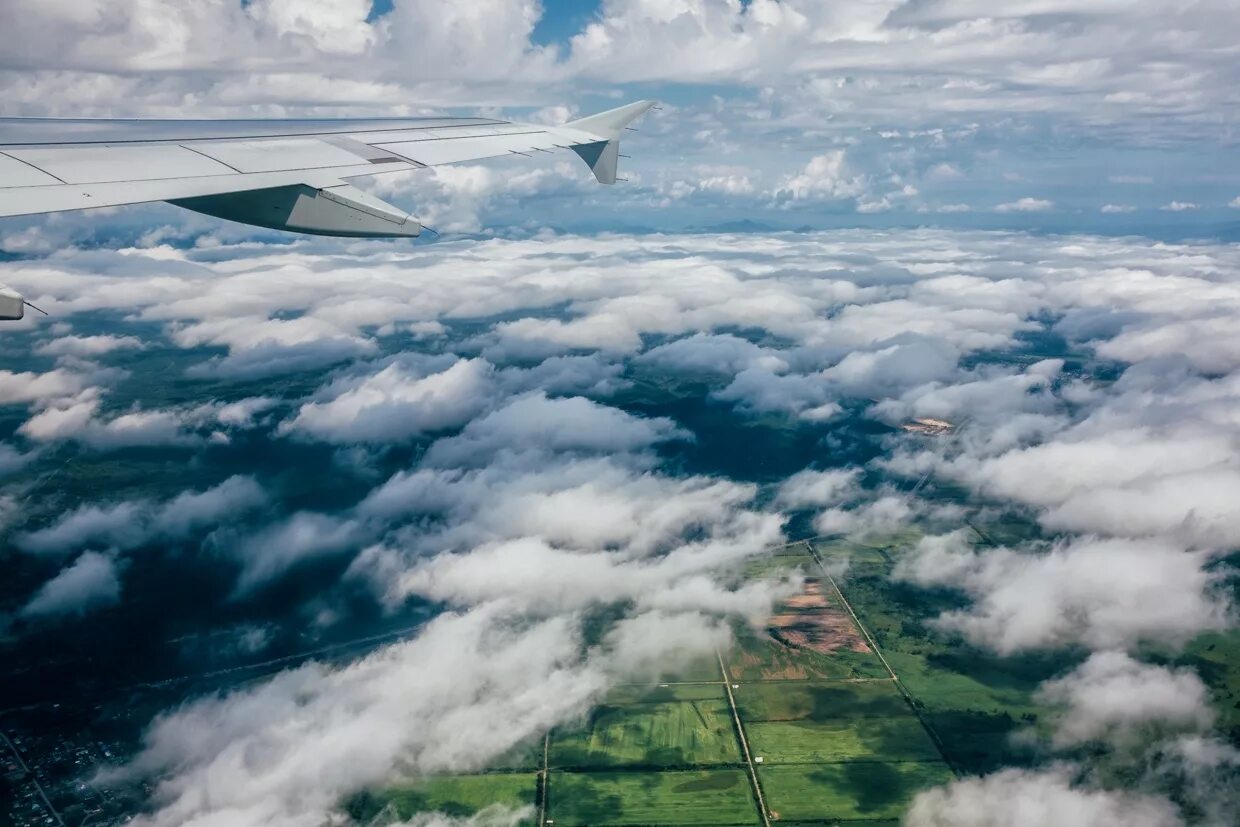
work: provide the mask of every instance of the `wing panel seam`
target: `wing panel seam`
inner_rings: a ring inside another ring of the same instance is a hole
[[[18,162],[50,177],[63,184],[70,184],[58,176],[30,162],[4,152],[0,152],[4,156]],[[34,186],[57,186],[54,184],[42,184]]]
[[[190,146],[183,144],[178,144],[181,148],[186,149],[202,157],[226,167],[235,173],[245,175],[246,173],[234,166],[218,158],[216,158]]]
[[[21,142],[0,144],[0,146],[15,148],[50,147],[127,144],[172,144],[179,145],[183,142],[190,141],[264,140],[272,138],[308,138],[327,135],[365,134],[374,132],[415,131],[435,129],[458,129],[485,126],[501,126],[510,125],[514,122],[480,120],[476,122],[435,126],[407,127],[403,129],[390,127],[362,129],[345,129],[334,131],[303,133],[281,133],[258,135],[238,135],[214,136],[199,138],[180,138],[116,139],[81,141]]]

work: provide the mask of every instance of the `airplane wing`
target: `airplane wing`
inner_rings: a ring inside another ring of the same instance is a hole
[[[627,125],[655,105],[653,101],[640,101],[558,126],[526,124],[483,118],[198,121],[154,120],[0,119],[0,217],[15,216],[161,201],[206,214],[258,226],[319,235],[372,238],[417,236],[423,228],[415,217],[347,183],[359,177],[509,155],[532,155],[570,149],[589,165],[599,183],[616,182],[620,137]],[[0,295],[0,319],[21,318],[25,303]]]
[[[587,162],[601,184],[616,181],[619,138],[626,125],[655,104],[642,101],[559,126],[525,124],[482,118],[220,121],[0,119],[0,217],[162,201],[256,225],[316,234],[362,237],[415,236],[421,226],[407,214],[347,184],[352,178],[507,155],[527,155],[571,148]]]

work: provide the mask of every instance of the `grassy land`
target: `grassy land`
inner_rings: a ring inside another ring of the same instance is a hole
[[[771,810],[779,814],[779,823],[895,825],[917,792],[952,780],[951,766],[973,773],[1028,760],[1010,736],[1021,729],[1046,730],[1031,695],[1042,680],[1070,669],[1082,653],[999,658],[940,635],[926,623],[941,612],[962,606],[960,595],[913,588],[889,580],[890,569],[920,535],[912,533],[869,543],[834,542],[816,545],[829,567],[847,556],[850,566],[836,581],[901,680],[894,682],[875,653],[854,651],[864,645],[839,597],[825,582],[778,609],[768,628],[736,624],[736,646],[724,657],[752,752],[764,759],[757,769]],[[716,661],[706,657],[652,683],[615,686],[583,723],[555,730],[551,738],[548,816],[558,825],[753,825],[759,820]],[[512,788],[449,778],[459,787],[414,787],[385,792],[372,803],[397,802],[403,818],[419,806],[466,814],[493,800],[510,806],[534,801],[535,775],[469,777],[519,779]],[[1224,677],[1235,674],[1235,639],[1219,636],[1197,641],[1183,657]],[[749,566],[750,577],[776,577],[795,569],[816,577],[818,564],[799,547],[790,547]],[[943,742],[947,763],[899,687],[911,693],[913,706]],[[774,638],[789,629],[819,633],[818,639]],[[527,749],[518,763],[526,766],[542,752]],[[609,618],[599,615],[597,637],[605,634]]]
[[[714,700],[727,700],[716,663],[715,683],[676,683],[655,685],[645,684],[626,684],[615,687],[608,692],[603,701],[606,705],[618,705],[644,703],[659,703],[675,701]]]
[[[582,727],[554,733],[551,750],[551,765],[558,767],[603,767],[628,765],[680,767],[738,762],[742,760],[734,735],[727,702],[721,698],[707,700],[681,701],[597,707]]]
[[[947,782],[953,777],[946,765],[940,762],[920,763],[874,763],[854,762],[845,764],[763,766],[759,773],[768,806],[781,822],[892,819],[900,818],[916,791]]]
[[[553,773],[550,779],[549,815],[559,827],[575,825],[751,825],[756,823],[757,817],[749,785],[743,769],[649,773],[633,772]]]
[[[891,680],[877,680],[863,682],[809,683],[773,682],[742,684],[733,692],[742,717],[748,721],[815,720],[836,720],[846,717],[908,715],[908,706]]]
[[[529,808],[528,824],[536,821],[533,809],[537,793],[537,776],[533,773],[492,773],[490,774],[436,777],[388,787],[381,791],[359,794],[346,804],[346,810],[357,823],[366,823],[386,808],[404,821],[419,813],[439,812],[458,817],[471,816],[488,807],[499,807],[512,812]]]
[[[886,718],[855,718],[838,721],[778,721],[749,723],[746,727],[752,754],[763,756],[765,764],[808,763],[830,763],[854,760],[883,761],[926,761],[939,760],[940,754],[918,720],[906,711],[903,716]]]
[[[1083,655],[1078,652],[1001,657],[973,648],[935,632],[928,623],[942,612],[962,607],[960,595],[916,588],[889,580],[891,564],[879,560],[855,561],[840,584],[853,608],[877,642],[884,655],[940,739],[950,762],[965,772],[985,772],[1003,765],[1028,763],[1031,755],[1011,736],[1024,728],[1046,729],[1032,695],[1041,682],[1070,669]],[[905,551],[904,547],[891,547],[885,556],[894,561]]]

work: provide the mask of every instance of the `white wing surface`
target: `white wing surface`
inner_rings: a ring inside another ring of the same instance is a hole
[[[529,155],[569,148],[585,159],[601,183],[615,183],[619,138],[626,125],[655,104],[641,101],[557,127],[475,118],[204,121],[0,119],[0,217],[159,201],[167,201],[201,212],[257,225],[317,234],[362,237],[414,236],[422,229],[415,218],[347,184],[352,178],[513,154]]]

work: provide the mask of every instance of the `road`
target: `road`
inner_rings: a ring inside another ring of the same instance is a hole
[[[923,715],[912,695],[903,684],[883,654],[876,641],[861,621],[812,545],[810,541],[802,541],[807,551],[814,559],[836,595],[848,612],[857,628],[861,632],[867,643],[888,672],[899,692],[934,744],[946,766],[958,777],[962,774],[949,758],[941,740],[936,732]]]
[[[26,763],[20,752],[10,739],[6,733],[0,730],[0,735],[16,757],[26,775],[34,785],[49,811],[61,827],[65,827],[65,822],[59,813],[52,804],[45,791],[34,773]]]
[[[757,806],[763,827],[771,827],[768,810],[764,798],[761,786],[733,694],[731,680],[723,660],[721,653],[717,651],[716,653],[735,728],[750,777],[752,787],[756,798]]]

